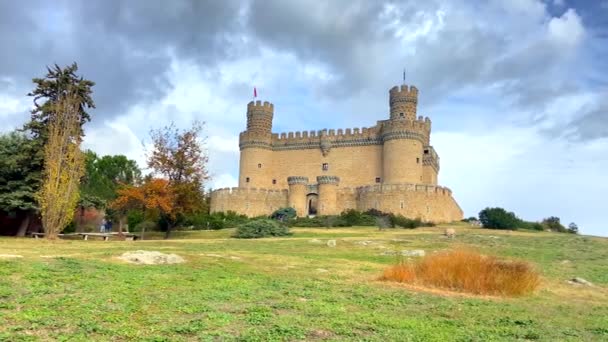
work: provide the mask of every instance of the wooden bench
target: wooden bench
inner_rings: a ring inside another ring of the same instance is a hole
[[[111,233],[74,233],[62,234],[58,234],[59,237],[68,236],[82,236],[83,240],[88,240],[88,236],[97,236],[102,237],[104,241],[108,241],[110,237],[121,235],[117,232],[113,232]],[[130,241],[136,240],[138,237],[137,235],[130,233],[121,233],[125,238],[125,240]],[[36,239],[44,237],[46,233],[30,233],[31,236]]]

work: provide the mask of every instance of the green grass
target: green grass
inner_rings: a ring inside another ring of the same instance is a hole
[[[550,233],[504,232],[468,228],[458,224],[455,242],[441,236],[442,227],[411,230],[389,230],[381,232],[371,228],[296,228],[292,237],[254,240],[229,239],[232,230],[175,233],[172,240],[120,241],[97,241],[67,240],[52,242],[30,239],[0,238],[0,255],[19,255],[23,258],[0,257],[0,341],[59,340],[81,341],[100,340],[186,341],[211,340],[267,341],[272,340],[463,341],[526,340],[559,341],[608,341],[608,239]],[[423,249],[430,252],[462,245],[500,256],[529,260],[544,277],[540,290],[530,296],[512,299],[472,297],[432,290],[416,290],[400,285],[376,281],[384,268],[396,261],[396,257],[379,255],[386,249]],[[140,266],[127,264],[115,258],[122,253],[140,249],[180,254],[188,261],[179,265]],[[566,280],[577,275],[594,283],[596,287],[578,287],[567,284]],[[337,239],[337,247],[329,249],[324,242],[328,239]],[[149,233],[148,238],[159,238],[161,234]],[[373,241],[365,246],[356,242]]]

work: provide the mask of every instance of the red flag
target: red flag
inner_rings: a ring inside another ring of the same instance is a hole
[[[255,86],[254,88],[254,93],[253,91],[254,97],[254,98],[257,97],[257,91]]]

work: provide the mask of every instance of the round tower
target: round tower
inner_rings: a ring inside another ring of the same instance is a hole
[[[416,119],[416,110],[418,94],[417,88],[413,86],[402,85],[401,87],[394,87],[389,91],[390,111],[390,120],[384,121],[382,125],[383,157],[383,183],[389,184],[410,183],[423,183],[423,154],[424,146],[428,145],[430,130],[430,120],[426,121],[421,117]]]
[[[406,85],[401,85],[400,87],[396,86],[389,90],[389,95],[390,115],[390,119],[404,119],[415,120],[416,118],[418,93],[418,89],[414,86],[409,87]]]
[[[274,110],[273,103],[257,101],[256,102],[250,101],[247,107],[247,130],[241,133],[239,145],[240,149],[239,178],[239,187],[269,188],[273,187],[272,174],[272,152],[271,137],[272,122]]]
[[[301,176],[290,176],[287,180],[289,186],[288,201],[289,206],[295,209],[298,217],[306,217],[308,212],[307,211],[307,205],[306,200],[307,192],[308,178]]]
[[[339,214],[337,208],[337,189],[340,181],[339,177],[335,176],[317,176],[318,190],[319,199],[318,206],[318,215],[332,215]]]

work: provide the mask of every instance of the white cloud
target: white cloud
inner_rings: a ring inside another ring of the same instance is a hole
[[[574,9],[569,9],[560,17],[555,17],[550,20],[548,26],[548,30],[549,38],[556,44],[560,46],[571,47],[578,45],[584,37],[585,31],[581,18]]]

